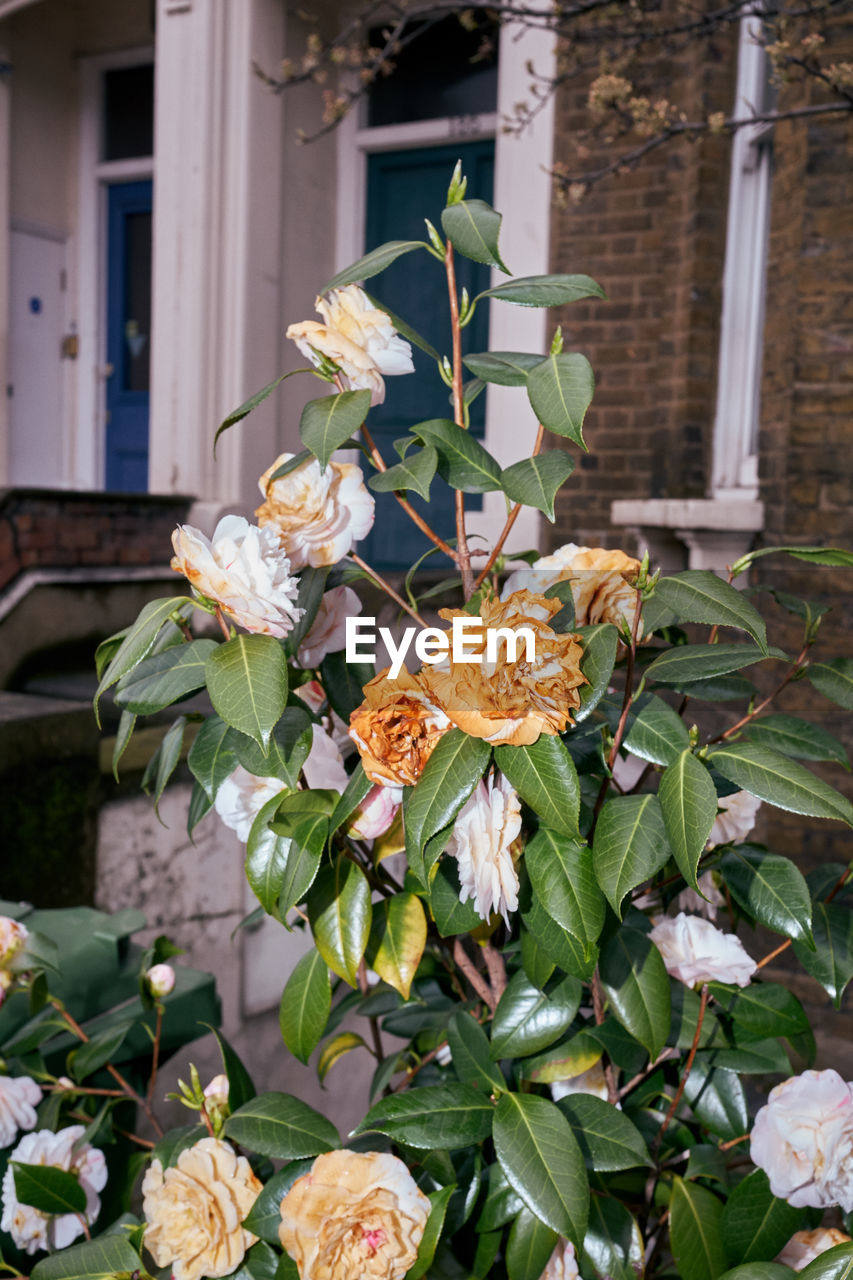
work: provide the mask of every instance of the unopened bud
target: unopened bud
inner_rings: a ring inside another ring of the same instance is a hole
[[[170,994],[175,985],[176,977],[174,969],[170,965],[161,963],[153,966],[146,972],[145,979],[151,996],[157,1000]]]
[[[228,1103],[229,1089],[229,1082],[228,1077],[224,1074],[219,1074],[211,1080],[204,1090],[204,1096],[208,1104],[212,1106],[224,1107]]]

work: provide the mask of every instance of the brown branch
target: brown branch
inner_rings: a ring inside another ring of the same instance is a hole
[[[452,387],[454,420],[461,429],[465,429],[465,415],[461,345],[461,329],[459,319],[459,305],[456,280],[453,245],[448,237],[445,252],[445,262],[451,321],[452,347]],[[458,488],[455,492],[455,514],[456,524],[457,562],[461,573],[464,599],[469,600],[475,589],[465,524],[464,494]]]
[[[653,1155],[658,1151],[664,1134],[677,1109],[680,1102],[695,1059],[701,1036],[701,1032],[708,999],[708,987],[706,982],[702,987],[696,1028],[683,1075],[680,1080],[675,1094],[653,1145]]]
[[[461,938],[457,935],[453,944],[453,959],[479,997],[484,1001],[493,1014],[497,1003],[490,987],[465,951]]]
[[[717,1150],[726,1151],[747,1140],[751,1137],[751,1133],[744,1133],[744,1134],[720,1144]]]
[[[222,631],[225,641],[227,642],[231,640],[231,634],[228,626],[225,620],[221,607],[218,604],[215,609],[215,615]]]
[[[628,1095],[635,1087],[649,1076],[659,1066],[676,1055],[677,1051],[671,1047],[664,1049],[654,1062],[650,1062],[643,1070],[639,1072],[618,1091],[619,1100]]]
[[[436,533],[428,523],[400,493],[393,491],[393,495],[401,507],[407,514],[413,522],[435,546],[444,552],[454,563],[458,562],[457,553],[449,544]],[[388,469],[366,425],[362,423],[361,433],[379,472],[383,472]]]
[[[492,991],[497,1005],[507,985],[506,967],[502,954],[488,941],[482,948]]]
[[[426,624],[419,614],[411,608],[380,574],[369,566],[360,556],[351,551],[348,557],[356,564],[392,599],[424,629]]]
[[[709,744],[727,739],[760,714],[783,690],[805,666],[804,659],[810,646],[807,642],[802,649],[795,662],[775,689],[756,706],[733,725],[710,740]]]
[[[519,514],[523,504],[517,502],[509,512],[505,524],[485,565],[479,574],[474,584],[474,590],[477,590],[491,570],[501,552]],[[537,456],[540,451],[544,437],[544,426],[539,423],[536,439],[531,457]]]
[[[400,1092],[407,1088],[411,1081],[418,1073],[422,1068],[435,1059],[438,1055],[447,1045],[447,1040],[445,1040],[423,1055],[420,1059],[417,1064],[406,1068],[406,1074],[404,1080],[393,1089],[389,1091],[392,1095]]]

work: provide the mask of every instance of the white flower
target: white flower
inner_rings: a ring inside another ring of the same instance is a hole
[[[243,766],[239,766],[220,784],[213,806],[223,823],[235,832],[241,842],[247,843],[254,819],[266,803],[286,788],[282,779],[271,777],[259,777],[249,773]]]
[[[590,1094],[608,1102],[609,1097],[607,1084],[602,1064],[600,1060],[592,1066],[575,1077],[554,1081],[551,1085],[551,1091],[554,1101],[558,1101],[565,1096],[582,1093]]]
[[[293,690],[294,694],[301,699],[312,713],[318,715],[323,707],[327,707],[327,712],[321,718],[322,726],[332,738],[342,756],[349,755],[354,749],[348,726],[329,705],[325,691],[319,681],[311,680]]]
[[[747,987],[758,966],[748,954],[736,935],[723,933],[708,921],[697,916],[689,916],[681,912],[673,919],[663,919],[651,930],[650,937],[661,953],[667,972],[689,986],[714,981]]]
[[[0,1229],[9,1233],[17,1247],[33,1255],[38,1249],[59,1250],[67,1247],[85,1230],[77,1213],[48,1215],[30,1206],[20,1204],[17,1199],[12,1162],[50,1166],[75,1174],[86,1195],[85,1220],[88,1225],[94,1222],[100,1210],[99,1192],[107,1182],[107,1168],[103,1153],[89,1144],[79,1142],[85,1132],[83,1125],[72,1125],[54,1133],[46,1129],[27,1134],[9,1154],[9,1165],[3,1177],[2,1192],[3,1210]]]
[[[364,292],[357,285],[348,285],[316,299],[315,306],[325,322],[306,321],[290,325],[285,335],[294,341],[302,354],[316,366],[320,364],[320,356],[324,356],[339,367],[344,385],[353,389],[367,389],[371,391],[371,405],[384,402],[385,390],[383,377],[414,372],[410,345],[397,334],[387,314],[376,308]]]
[[[6,994],[15,981],[15,975],[8,967],[16,954],[24,945],[28,936],[28,931],[24,925],[8,916],[0,915],[0,1006]]]
[[[850,1242],[851,1237],[836,1228],[818,1228],[813,1230],[798,1231],[790,1239],[776,1258],[777,1262],[788,1267],[797,1272],[801,1271],[824,1252],[838,1245]]]
[[[561,1238],[554,1249],[540,1280],[578,1280],[580,1274],[578,1268],[574,1247],[568,1240]]]
[[[724,811],[717,815],[708,839],[707,847],[712,848],[724,843],[740,843],[745,841],[755,824],[761,801],[746,791],[740,791],[718,798],[718,808]]]
[[[280,479],[272,481],[271,477],[278,468],[295,456],[287,452],[278,458],[259,480],[259,488],[265,500],[255,513],[262,527],[273,529],[294,569],[332,565],[349,553],[355,543],[369,532],[374,522],[375,502],[364,484],[361,469],[355,464],[330,461],[323,471],[317,458],[307,460]]]
[[[677,911],[699,914],[711,922],[715,919],[719,908],[725,905],[725,897],[717,886],[713,871],[706,871],[698,879],[699,892],[689,887],[684,889],[675,899],[675,907]],[[638,907],[639,902],[633,904]]]
[[[508,924],[509,912],[517,910],[519,883],[510,847],[522,829],[519,797],[503,775],[496,783],[492,772],[487,782],[480,781],[456,819],[453,832],[447,847],[449,853],[457,858],[462,902],[472,899],[480,917],[487,921],[493,912],[500,912]]]
[[[328,789],[341,792],[346,788],[349,779],[344,767],[341,753],[333,740],[320,725],[312,724],[312,745],[308,756],[302,768],[307,786],[311,789]]]
[[[772,1193],[795,1206],[822,1208],[839,1205],[845,1213],[853,1210],[853,1089],[834,1069],[808,1070],[774,1087],[769,1095],[767,1104],[758,1111],[751,1134],[750,1155],[753,1162],[767,1173]]]
[[[357,809],[347,828],[348,833],[365,839],[374,839],[384,834],[391,826],[399,810],[402,799],[402,787],[376,784],[368,793]]]
[[[145,976],[150,994],[155,999],[159,999],[168,995],[174,989],[176,978],[175,972],[172,966],[164,963],[155,965],[148,970]]]
[[[184,574],[198,592],[219,604],[222,610],[248,631],[280,638],[286,636],[303,612],[294,606],[299,584],[291,575],[291,565],[273,530],[257,528],[242,517],[229,515],[219,521],[211,539],[190,525],[178,526],[171,537],[175,554],[170,564],[173,569]]]
[[[41,1102],[42,1092],[38,1084],[28,1076],[0,1076],[0,1149],[10,1146],[15,1140],[19,1130],[32,1130],[37,1122],[35,1107]]]
[[[324,593],[314,621],[298,649],[298,664],[304,668],[316,668],[327,654],[344,649],[346,641],[346,618],[359,616],[361,609],[361,603],[356,593],[348,586],[339,586]]]

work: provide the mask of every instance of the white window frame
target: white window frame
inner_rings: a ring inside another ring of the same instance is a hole
[[[554,103],[552,95],[519,137],[502,131],[503,121],[513,118],[515,104],[531,97],[528,63],[533,63],[539,76],[552,77],[556,69],[555,40],[549,31],[505,25],[500,30],[497,111],[373,128],[364,127],[357,109],[349,113],[338,127],[336,269],[342,269],[365,253],[365,218],[368,157],[370,153],[495,137],[494,205],[503,215],[501,247],[515,276],[543,274],[550,270]],[[519,460],[519,447],[531,450],[537,426],[521,389],[488,386],[484,445],[503,466]],[[491,306],[488,348],[495,350],[527,350],[547,354],[549,344],[547,310],[506,305]],[[484,493],[482,511],[469,513],[468,532],[493,543],[506,520],[506,504],[502,493]],[[505,547],[505,553],[537,546],[539,541],[539,515],[531,508],[522,508]],[[529,442],[518,429],[526,422],[529,429]],[[507,278],[495,271],[492,284]]]
[[[76,489],[101,490],[105,489],[107,338],[107,191],[111,183],[155,178],[154,156],[107,162],[100,160],[103,100],[103,76],[105,71],[155,63],[155,48],[148,45],[80,59],[80,130],[77,253],[77,297],[78,369],[74,428],[70,433],[69,486]]]
[[[765,124],[743,126],[733,135],[720,338],[717,400],[713,434],[713,451],[710,496],[714,498],[753,500],[758,492],[758,435],[771,172],[770,129]],[[766,80],[766,53],[759,40],[760,20],[750,13],[741,19],[734,118],[743,118],[760,109]]]

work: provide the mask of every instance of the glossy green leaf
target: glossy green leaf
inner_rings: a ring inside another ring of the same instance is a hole
[[[714,750],[709,757],[710,764],[730,781],[759,798],[784,810],[816,817],[839,819],[853,826],[853,805],[838,792],[802,766],[773,750],[757,743],[736,742]]]
[[[155,811],[159,816],[158,805],[165,789],[180,761],[187,722],[187,716],[180,716],[172,724],[166,732],[154,756],[149,760],[141,782],[142,789],[153,798]]]
[[[646,679],[660,683],[678,685],[684,682],[700,681],[726,675],[763,660],[767,656],[758,646],[751,644],[736,644],[692,645],[688,644],[667,649],[646,668]]]
[[[825,729],[793,716],[780,714],[764,716],[750,723],[746,731],[750,739],[784,754],[795,758],[816,761],[830,761],[842,764],[845,768],[849,767],[847,752],[839,740]]]
[[[697,867],[714,823],[717,811],[717,794],[709,772],[699,759],[687,747],[675,761],[666,768],[660,780],[658,793],[667,837],[676,863],[689,887],[697,888]]]
[[[299,1061],[306,1063],[324,1033],[331,1006],[331,990],[327,965],[316,949],[312,948],[295,966],[284,988],[279,1008],[279,1025],[285,1045]]]
[[[485,291],[479,297],[490,297],[524,306],[549,307],[564,305],[590,297],[606,298],[606,294],[598,284],[588,276],[580,274],[546,274],[515,278]]]
[[[621,919],[622,904],[626,894],[649,879],[665,865],[671,855],[660,802],[653,794],[611,797],[602,807],[596,827],[593,845],[593,866],[598,882],[615,912]]]
[[[310,1171],[313,1160],[309,1159],[291,1161],[281,1169],[272,1175],[262,1188],[247,1217],[243,1219],[244,1227],[262,1240],[274,1245],[280,1244],[279,1229],[281,1222],[280,1202],[297,1178]]]
[[[501,1070],[491,1061],[489,1040],[480,1023],[467,1011],[458,1008],[449,1021],[447,1033],[454,1071],[461,1082],[484,1090],[489,1093],[493,1091],[503,1092],[506,1086]]]
[[[136,724],[137,716],[125,709],[121,714],[116,731],[111,763],[113,775],[116,781],[119,782],[119,763],[130,741]]]
[[[142,1268],[141,1258],[124,1235],[111,1235],[103,1234],[93,1240],[66,1248],[41,1259],[31,1270],[31,1280],[113,1280],[117,1276],[131,1276]]]
[[[694,1063],[699,1064],[704,1062],[730,1072],[745,1075],[779,1074],[790,1075],[790,1060],[785,1051],[782,1041],[774,1038],[747,1042],[735,1048],[700,1050]]]
[[[642,1236],[636,1221],[622,1202],[613,1196],[592,1196],[590,1203],[590,1217],[584,1244],[584,1254],[591,1262],[597,1275],[606,1276],[611,1280],[635,1280],[644,1273],[644,1248]]]
[[[518,793],[522,800],[531,807],[541,823],[561,835],[578,837],[578,823],[580,792],[575,765],[558,735],[543,734],[533,743],[526,746],[500,745],[495,748],[495,760],[498,767]]]
[[[732,1191],[725,1206],[721,1223],[723,1239],[730,1262],[735,1264],[769,1260],[776,1256],[794,1233],[803,1225],[805,1211],[790,1205],[785,1200],[774,1197],[770,1190],[767,1174],[761,1169],[756,1169],[745,1177]]]
[[[270,636],[252,634],[239,636],[216,647],[206,662],[206,678],[209,695],[217,714],[232,727],[256,740],[263,749],[267,748],[272,730],[285,708],[288,690],[288,671],[283,649],[277,640]]]
[[[555,921],[585,945],[596,942],[604,925],[605,905],[595,875],[593,853],[587,846],[569,836],[558,835],[544,826],[528,842],[525,849],[525,862],[533,889],[541,905]]]
[[[187,616],[193,605],[192,599],[176,596],[152,601],[145,605],[136,620],[124,635],[119,645],[101,676],[94,700],[95,713],[97,718],[100,699],[104,692],[128,673],[148,655],[165,625],[173,614]]]
[[[422,1237],[418,1246],[416,1261],[406,1274],[406,1280],[420,1280],[430,1269],[443,1228],[449,1201],[456,1188],[452,1183],[430,1193],[429,1198],[431,1208]]]
[[[827,698],[847,710],[853,710],[853,658],[836,658],[823,663],[811,663],[806,670],[807,677],[815,688]]]
[[[437,418],[417,423],[410,430],[426,444],[433,447],[438,455],[438,472],[452,487],[467,492],[478,493],[502,489],[501,469],[498,463],[470,433],[449,419]]]
[[[431,877],[430,886],[429,907],[441,937],[446,938],[470,932],[483,923],[471,899],[460,902],[460,887],[456,859],[451,857],[443,857]]]
[[[253,822],[247,843],[245,869],[249,885],[268,914],[275,915],[283,878],[291,851],[291,841],[275,834],[268,825],[277,811],[281,796],[273,796],[260,810]],[[313,868],[301,895],[294,901],[300,901],[316,874],[319,864],[319,855],[313,861]],[[283,915],[293,906],[292,902],[283,907]]]
[[[337,803],[338,793],[332,790],[309,789],[281,795],[279,806],[270,824],[272,831],[278,835],[291,840],[292,844],[316,856],[321,856],[328,838],[329,816]]]
[[[681,1177],[674,1177],[670,1201],[670,1239],[672,1252],[681,1280],[717,1280],[729,1264],[720,1230],[723,1210],[722,1203],[713,1193],[695,1182],[685,1182]]]
[[[150,715],[202,688],[205,683],[205,666],[207,659],[218,647],[217,642],[209,639],[200,639],[186,644],[176,645],[145,658],[118,682],[115,697],[116,705],[135,714]]]
[[[528,396],[533,410],[541,424],[558,435],[572,439],[578,445],[586,449],[582,434],[583,421],[594,394],[594,376],[589,360],[579,352],[552,354],[529,372],[527,384]]]
[[[476,1231],[481,1232],[491,1232],[506,1225],[524,1208],[524,1204],[507,1180],[504,1172],[499,1163],[495,1162],[489,1166],[487,1171],[488,1185],[486,1197],[476,1224]]]
[[[615,1015],[629,1033],[645,1047],[652,1059],[656,1058],[665,1044],[669,1032],[671,1015],[670,983],[660,953],[645,933],[624,926],[608,941],[601,954],[599,969],[602,983]]]
[[[566,1237],[580,1250],[588,1218],[589,1196],[588,1183],[582,1155],[567,1120],[551,1101],[528,1094],[504,1093],[499,1100],[494,1117],[493,1138],[497,1158],[508,1180],[531,1212],[553,1230]]]
[[[803,1280],[851,1280],[853,1276],[853,1243],[838,1245],[822,1254],[799,1273]]]
[[[279,386],[281,382],[298,373],[310,372],[312,370],[305,368],[300,368],[281,375],[252,395],[224,419],[217,429],[213,442],[213,454],[215,459],[219,438],[224,432],[244,418],[266,399]]]
[[[319,665],[323,685],[333,710],[347,723],[351,714],[364,700],[364,687],[375,675],[374,665],[367,663],[347,663],[344,650],[327,654]]]
[[[741,592],[711,571],[689,570],[670,577],[661,577],[654,592],[681,621],[710,625],[733,627],[747,631],[762,649],[766,648],[766,625],[757,610]]]
[[[552,985],[547,994],[530,983],[522,970],[511,977],[495,1011],[491,1032],[491,1055],[493,1059],[523,1057],[537,1053],[556,1040],[568,1029],[580,1005],[582,989],[577,979],[569,976]]]
[[[505,386],[525,386],[530,369],[541,362],[543,358],[542,354],[500,351],[469,354],[463,357],[463,363],[475,376],[488,383]]]
[[[749,1038],[785,1037],[791,1042],[811,1032],[808,1016],[798,998],[784,986],[774,983],[754,982],[742,989],[711,983],[709,988],[720,1008],[733,1018],[739,1045]]]
[[[396,492],[412,490],[425,500],[429,501],[430,486],[438,466],[438,454],[430,444],[421,449],[408,454],[401,462],[371,476],[368,481],[369,487],[377,492]]]
[[[714,1064],[715,1058],[697,1055],[686,1083],[683,1096],[702,1125],[717,1137],[726,1141],[738,1138],[750,1127],[745,1094],[742,1082],[736,1072]]]
[[[358,1033],[346,1031],[340,1033],[327,1042],[318,1058],[317,1067],[318,1078],[322,1084],[327,1074],[337,1062],[349,1053],[358,1048],[367,1048],[366,1042]]]
[[[565,973],[585,981],[590,979],[598,958],[598,947],[594,944],[584,944],[561,926],[547,913],[535,895],[523,910],[522,917],[525,926],[545,952]]]
[[[600,1172],[612,1172],[650,1164],[651,1160],[643,1137],[632,1122],[612,1104],[591,1094],[577,1093],[567,1095],[558,1101],[557,1105],[569,1122],[588,1168]]]
[[[71,1059],[71,1069],[76,1080],[81,1081],[99,1069],[112,1059],[125,1040],[133,1023],[132,1019],[124,1019],[117,1025],[111,1026],[99,1032],[92,1034],[88,1040],[72,1052]]]
[[[332,866],[324,867],[311,888],[307,901],[309,918],[317,949],[329,967],[353,987],[356,983],[358,966],[364,954],[370,930],[372,915],[370,886],[360,868],[341,854]]]
[[[771,1262],[755,1262],[739,1266],[725,1272],[719,1280],[791,1280],[797,1274],[786,1266]]]
[[[217,715],[213,714],[202,723],[190,749],[187,760],[191,772],[210,800],[214,800],[221,784],[234,770],[238,763],[235,747],[236,732]]]
[[[337,804],[330,817],[329,829],[331,834],[351,818],[355,811],[366,797],[374,785],[365,773],[361,761],[359,760]]]
[[[223,1068],[229,1083],[228,1105],[234,1110],[258,1095],[253,1080],[240,1057],[221,1031],[211,1026],[210,1030],[217,1042],[221,1055]]]
[[[15,1196],[21,1204],[33,1207],[43,1213],[52,1215],[79,1214],[85,1212],[87,1201],[86,1192],[75,1174],[50,1165],[23,1163],[13,1159],[10,1163],[14,1178]]]
[[[609,622],[576,628],[584,649],[584,656],[581,662],[581,670],[588,682],[579,689],[581,704],[575,715],[576,722],[581,723],[588,717],[606,693],[614,668],[618,645],[618,631]]]
[[[719,865],[721,873],[735,900],[741,907],[762,924],[795,940],[811,938],[812,904],[806,881],[793,862],[756,846],[742,845],[725,849]]]
[[[380,1131],[395,1140],[416,1148],[450,1150],[476,1144],[487,1138],[491,1130],[493,1105],[482,1092],[463,1084],[445,1084],[418,1087],[380,1100],[368,1113],[355,1132]]]
[[[663,766],[671,765],[689,745],[689,735],[684,722],[670,706],[657,696],[651,696],[636,717],[625,739],[625,746],[632,754],[652,763]]]
[[[542,990],[554,971],[555,964],[528,930],[522,927],[521,932],[521,952],[523,969],[531,983]]]
[[[415,250],[429,248],[426,242],[413,240],[387,241],[332,277],[320,291],[321,295],[345,285],[370,279],[383,271],[400,257]]]
[[[360,427],[364,421],[371,404],[371,393],[368,389],[342,392],[307,402],[302,411],[299,429],[302,442],[319,460],[323,471],[332,456]]]
[[[368,952],[369,966],[387,983],[407,999],[425,947],[427,935],[427,922],[422,903],[416,895],[411,893],[398,893],[376,905]]]
[[[340,1147],[340,1139],[336,1129],[328,1119],[304,1102],[288,1094],[279,1092],[267,1092],[247,1102],[227,1119],[224,1130],[225,1136],[256,1153],[278,1159],[294,1159],[316,1155]]]
[[[441,214],[441,223],[445,234],[457,251],[471,260],[497,268],[507,274],[508,270],[500,256],[498,245],[502,215],[484,201],[473,198],[448,205]]]
[[[413,872],[423,884],[426,874],[423,857],[424,847],[429,838],[449,824],[456,816],[484,772],[490,756],[490,747],[482,740],[471,737],[457,729],[450,729],[441,739],[432,753],[415,787],[405,792],[403,809],[407,856]]]
[[[505,1259],[509,1280],[539,1280],[559,1239],[558,1233],[541,1221],[538,1217],[522,1204],[513,1221],[507,1242]]]
[[[853,976],[853,911],[849,906],[837,903],[815,903],[812,921],[812,931],[816,950],[812,951],[804,942],[794,942],[794,951],[802,967],[823,986],[839,1009],[845,989]]]
[[[560,449],[545,451],[533,457],[522,460],[502,470],[502,488],[511,501],[535,508],[543,513],[551,523],[555,522],[554,507],[556,495],[574,469],[574,462],[568,453]]]
[[[299,783],[300,772],[312,746],[312,724],[307,713],[302,707],[291,706],[286,708],[270,734],[266,755],[255,740],[243,734],[232,734],[232,741],[238,762],[249,772],[259,777],[279,778],[289,789],[295,789]]]

